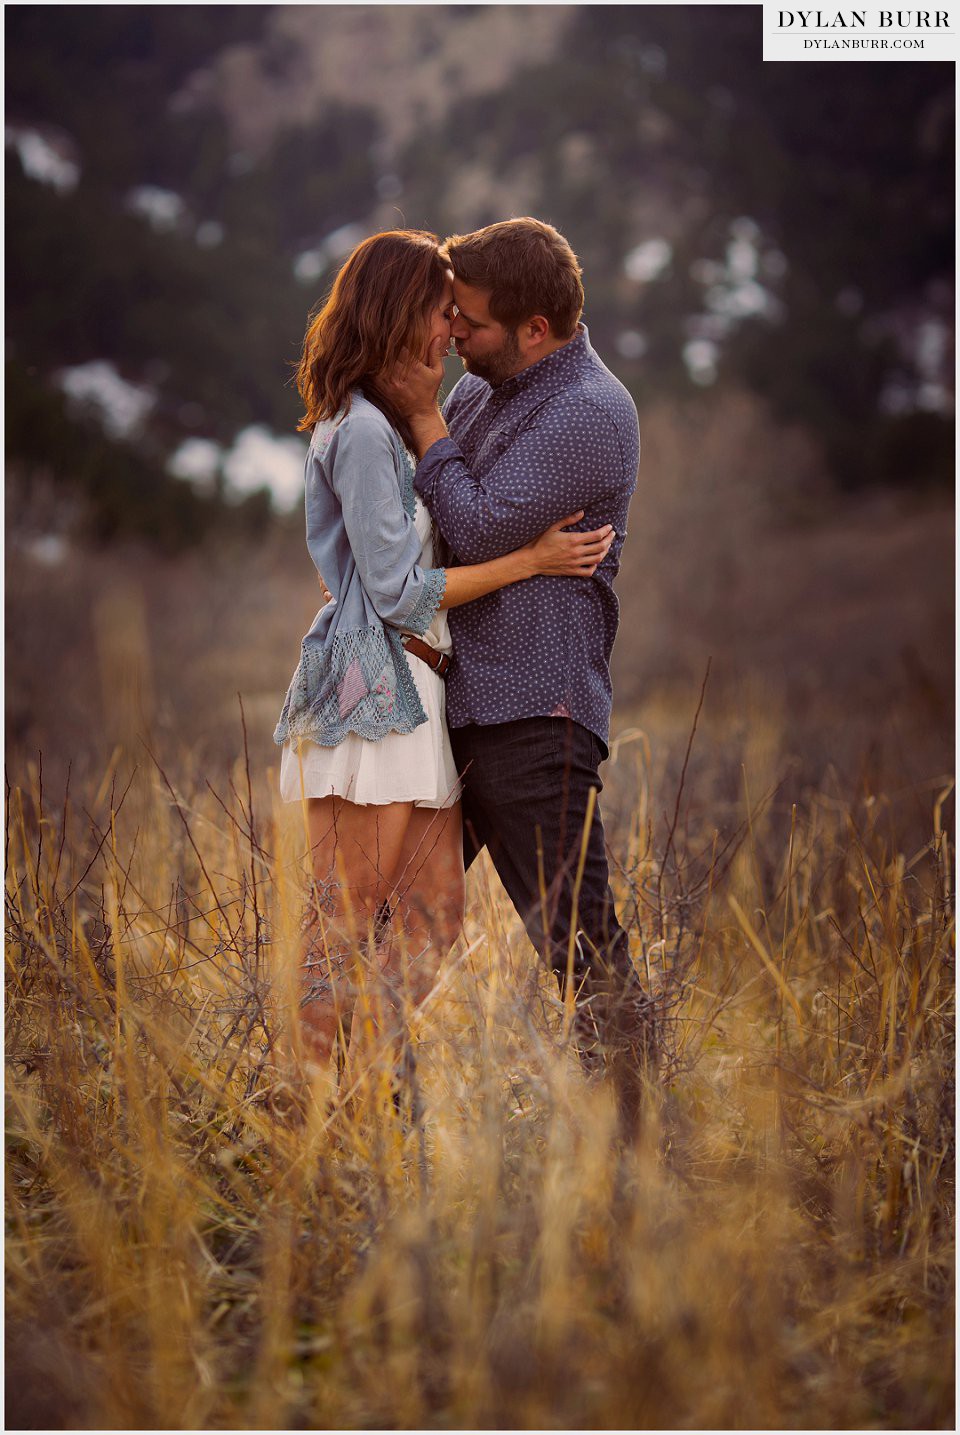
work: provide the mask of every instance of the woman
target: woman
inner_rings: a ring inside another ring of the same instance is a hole
[[[445,610],[538,574],[590,576],[609,547],[608,532],[563,534],[579,513],[555,525],[531,545],[488,563],[439,567],[430,517],[415,495],[405,423],[392,409],[382,383],[413,353],[435,366],[448,347],[454,311],[452,281],[435,236],[421,231],[391,231],[365,239],[342,266],[328,300],[308,328],[297,378],[305,412],[298,428],[313,431],[306,464],[307,544],[331,596],[306,635],[274,738],[283,745],[280,792],[285,801],[306,801],[315,893],[304,927],[302,1012],[306,1046],[315,1062],[330,1058],[339,1031],[346,1037],[356,997],[355,959],[370,938],[364,978],[380,991],[375,1023],[406,1000],[418,1005],[433,987],[439,963],[462,923],[464,886],[458,783],[445,723],[444,680],[451,649]]]

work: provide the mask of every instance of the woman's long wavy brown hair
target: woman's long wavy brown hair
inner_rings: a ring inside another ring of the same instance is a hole
[[[355,249],[338,273],[326,302],[308,325],[297,375],[297,387],[306,408],[297,431],[311,430],[316,423],[349,409],[351,389],[357,388],[382,411],[409,445],[409,428],[377,389],[377,374],[394,366],[405,350],[421,357],[425,352],[429,314],[440,300],[449,269],[441,255],[437,236],[421,230],[393,230],[370,236]]]

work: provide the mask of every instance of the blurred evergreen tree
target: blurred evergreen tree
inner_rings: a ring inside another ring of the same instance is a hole
[[[823,444],[836,481],[846,488],[885,480],[952,482],[952,417],[932,412],[909,424],[882,414],[881,395],[905,361],[884,327],[901,308],[929,304],[930,286],[953,287],[954,66],[934,63],[859,64],[763,64],[760,13],[752,6],[579,6],[560,56],[522,68],[498,94],[465,98],[433,136],[412,141],[403,163],[414,212],[433,215],[437,228],[459,227],[445,201],[463,164],[481,162],[493,174],[509,175],[518,158],[535,158],[537,175],[525,207],[560,227],[584,262],[591,337],[640,397],[691,388],[682,355],[695,316],[704,312],[704,287],[690,273],[697,260],[723,261],[731,223],[746,215],[755,222],[766,246],[786,256],[786,273],[774,283],[782,317],[743,317],[723,339],[719,381],[747,385],[767,398],[778,418],[810,426]],[[680,224],[668,270],[639,290],[624,282],[623,257],[651,232],[638,232],[638,216],[659,210]],[[902,433],[922,430],[931,437],[921,459],[898,470],[886,443],[903,458]],[[640,330],[646,348],[641,360],[619,362],[616,343],[623,329]],[[571,169],[566,144],[572,135],[587,143],[590,160]],[[472,221],[478,226],[500,217],[479,204]]]
[[[950,287],[953,269],[953,67],[934,64],[763,64],[756,6],[577,6],[560,53],[544,63],[532,56],[497,93],[462,98],[437,125],[424,126],[391,165],[402,177],[404,223],[448,233],[459,225],[449,201],[465,163],[491,175],[490,198],[476,201],[472,226],[496,220],[496,179],[523,165],[526,209],[558,224],[584,260],[591,337],[641,398],[691,388],[682,353],[693,317],[704,310],[704,285],[690,272],[699,260],[722,260],[731,222],[748,215],[790,266],[775,284],[783,316],[743,318],[723,340],[719,383],[745,384],[765,396],[778,416],[816,431],[843,486],[937,475],[952,481],[951,422],[938,413],[884,417],[879,397],[905,364],[891,336],[890,315],[923,309],[935,284]],[[237,165],[225,117],[212,107],[170,105],[185,82],[230,43],[258,44],[264,64],[282,76],[296,58],[268,23],[273,6],[11,6],[6,12],[8,121],[60,127],[78,144],[83,178],[67,195],[26,179],[14,150],[6,154],[9,352],[47,386],[57,368],[96,358],[110,360],[130,379],[149,382],[160,395],[149,425],[154,478],[187,432],[228,442],[253,421],[289,433],[300,412],[291,378],[307,314],[332,276],[330,269],[308,286],[296,282],[292,261],[349,221],[364,224],[377,205],[379,122],[363,105],[327,105],[309,124],[281,129],[265,152]],[[672,260],[661,276],[640,287],[624,279],[624,256],[651,232],[657,212],[672,217]],[[168,187],[183,197],[187,214],[181,227],[162,234],[124,208],[131,186]],[[8,448],[13,458],[30,439],[15,410],[28,396],[15,384],[8,399]],[[626,328],[641,331],[645,352],[620,362],[616,340]],[[223,227],[213,248],[196,244],[196,224],[211,219]],[[570,160],[577,144],[586,145],[587,163]]]
[[[145,539],[172,553],[201,542],[208,534],[251,537],[262,533],[270,520],[270,494],[264,487],[237,501],[226,502],[220,494],[203,495],[165,471],[160,454],[150,440],[134,442],[109,439],[95,419],[73,415],[63,395],[45,385],[36,373],[17,361],[7,361],[5,373],[6,436],[9,486],[27,488],[38,474],[49,478],[66,492],[79,490],[84,500],[81,519],[82,536],[103,542],[125,537]]]
[[[778,417],[811,426],[824,444],[835,478],[845,488],[888,479],[952,482],[952,418],[932,412],[903,420],[880,413],[881,394],[903,361],[883,324],[903,306],[925,307],[933,284],[952,291],[954,252],[954,66],[932,62],[883,64],[762,63],[760,18],[752,6],[590,6],[580,11],[573,42],[585,69],[603,77],[608,96],[630,95],[660,111],[667,121],[666,138],[646,147],[637,135],[638,186],[648,166],[660,184],[667,166],[689,194],[709,201],[709,218],[702,228],[700,257],[719,258],[727,224],[745,214],[786,257],[789,266],[778,292],[785,309],[780,323],[748,318],[724,342],[723,372],[766,396]],[[647,358],[662,357],[664,331],[695,308],[686,263],[646,291],[636,316],[637,326],[654,336]],[[930,437],[914,460],[898,468],[893,455],[907,456],[903,435],[921,431]],[[615,147],[632,128],[622,122],[605,131]],[[837,303],[843,295],[853,295],[854,315]],[[657,368],[648,360],[643,371],[657,384]],[[676,377],[675,363],[660,371]]]
[[[141,470],[166,503],[182,504],[185,485],[161,481],[165,460],[188,432],[229,444],[239,429],[259,422],[278,432],[292,432],[301,410],[292,379],[308,311],[320,296],[320,287],[305,289],[292,275],[292,257],[350,220],[360,220],[373,202],[375,177],[369,151],[378,131],[370,111],[333,106],[313,126],[290,129],[249,166],[232,166],[226,120],[213,109],[173,112],[168,101],[184,80],[228,43],[261,39],[270,6],[152,7],[23,7],[7,12],[8,112],[14,123],[61,127],[78,145],[83,177],[75,190],[63,194],[25,177],[15,147],[6,153],[8,301],[8,351],[38,378],[32,407],[61,404],[49,386],[59,368],[105,358],[131,381],[149,383],[160,395],[148,425],[154,459]],[[128,190],[144,183],[170,188],[186,201],[184,222],[161,233],[125,207]],[[95,505],[101,530],[124,529],[138,485],[110,486],[109,473],[123,471],[123,461],[104,459],[112,440],[101,434],[99,460],[106,464]],[[27,398],[22,384],[8,383],[8,455],[29,460],[28,426],[16,421],[15,407]],[[223,226],[217,244],[197,245],[196,223],[211,220]],[[245,505],[258,523],[263,496]],[[89,489],[89,471],[77,481]]]

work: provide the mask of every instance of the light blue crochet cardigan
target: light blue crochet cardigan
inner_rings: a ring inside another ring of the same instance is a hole
[[[315,425],[305,465],[307,547],[333,598],[319,611],[301,645],[300,661],[292,679],[274,735],[277,744],[301,735],[323,746],[335,746],[350,732],[375,741],[390,732],[409,733],[426,719],[400,640],[401,632],[422,635],[432,620],[444,595],[446,576],[444,568],[423,569],[419,565],[421,546],[414,523],[413,464],[395,430],[378,408],[355,390],[347,414]]]

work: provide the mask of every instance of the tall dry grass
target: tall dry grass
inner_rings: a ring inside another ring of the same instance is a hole
[[[669,798],[643,732],[624,733],[611,767],[633,792],[613,841],[616,889],[636,960],[664,1008],[667,1057],[634,1145],[623,1147],[606,1084],[586,1079],[564,1041],[561,1009],[489,867],[472,873],[466,930],[415,1033],[417,1113],[390,1100],[389,1072],[373,1061],[348,1067],[335,1098],[319,1086],[301,1111],[290,1052],[304,835],[298,812],[273,806],[242,757],[221,785],[206,783],[190,755],[132,763],[121,745],[100,779],[52,798],[35,763],[7,791],[7,1415],[10,1426],[128,1428],[604,1428],[951,1427],[953,1423],[953,872],[943,790],[929,792],[927,840],[904,850],[887,800],[814,791],[776,819],[754,751],[718,830],[709,802],[696,803],[695,763]]]

